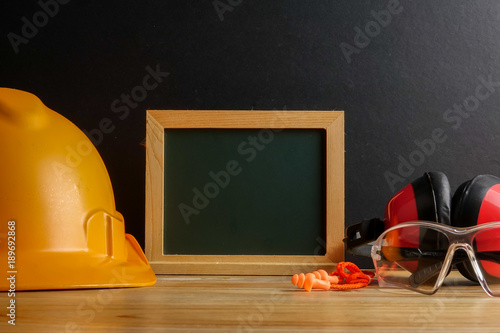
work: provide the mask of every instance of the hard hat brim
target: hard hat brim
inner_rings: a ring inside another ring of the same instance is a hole
[[[12,289],[12,281],[16,291],[27,290],[85,289],[90,288],[142,287],[155,285],[156,277],[136,239],[131,234],[126,234],[127,261],[123,261],[100,255],[95,256],[86,251],[72,252],[56,252],[20,253],[16,259],[19,269],[14,271],[3,268],[4,279],[0,282],[0,291],[8,291]],[[14,279],[7,279],[14,276]]]

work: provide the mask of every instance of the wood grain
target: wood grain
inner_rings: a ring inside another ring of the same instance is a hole
[[[160,274],[267,275],[282,275],[291,274],[298,270],[332,269],[336,263],[344,259],[343,235],[344,231],[344,115],[342,111],[237,111],[215,110],[208,111],[172,110],[149,110],[147,114],[146,187],[146,240],[145,253],[155,273]],[[319,248],[326,247],[326,255],[294,256],[272,255],[263,256],[259,255],[163,255],[164,229],[164,188],[163,175],[168,171],[164,165],[164,128],[317,128],[326,130],[326,170],[326,240],[318,240]]]
[[[161,253],[163,241],[163,233],[157,221],[163,221],[163,217],[164,193],[163,189],[164,185],[164,160],[163,156],[164,142],[164,128],[151,114],[147,113],[146,126],[146,140],[147,144],[146,151],[146,199],[145,238],[146,243],[145,252],[147,258],[150,259],[153,257],[153,253]]]
[[[445,285],[432,297],[405,290],[379,288],[376,283],[361,289],[349,291],[318,291],[307,292],[298,289],[289,282],[290,276],[277,277],[221,276],[159,276],[156,286],[146,288],[29,292],[16,292],[16,327],[9,325],[3,309],[0,319],[0,331],[5,332],[345,332],[349,331],[362,332],[498,332],[498,318],[500,314],[499,299],[488,297],[479,285],[474,285],[460,277],[458,273],[452,272]],[[5,309],[9,300],[6,293],[1,293],[0,306]]]
[[[225,110],[147,110],[148,114],[152,116],[157,122],[165,128],[271,128],[275,129],[286,128],[325,128],[340,117],[343,117],[343,111],[279,111],[281,110],[269,111]]]

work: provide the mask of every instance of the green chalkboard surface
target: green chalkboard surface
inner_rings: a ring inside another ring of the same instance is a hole
[[[317,253],[318,241],[326,239],[326,132],[321,129],[165,129],[164,179],[165,183],[164,201],[164,254],[197,255],[323,255],[326,253]]]

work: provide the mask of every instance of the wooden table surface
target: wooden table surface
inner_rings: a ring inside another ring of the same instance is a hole
[[[142,288],[27,292],[16,292],[16,326],[9,325],[5,315],[9,300],[6,293],[0,293],[1,318],[0,332],[300,332],[437,332],[500,332],[500,298],[492,298],[486,295],[479,285],[473,285],[452,272],[445,285],[432,297],[401,289],[379,288],[376,282],[362,289],[347,291],[321,291],[306,292],[298,289],[290,283],[289,277],[213,276],[159,276],[155,287]]]

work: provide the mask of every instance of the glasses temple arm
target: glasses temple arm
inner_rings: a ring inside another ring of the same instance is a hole
[[[417,270],[410,276],[409,281],[412,287],[417,287],[429,280],[431,278],[440,273],[444,262],[445,261],[441,260],[433,264]],[[411,261],[428,258],[431,259],[438,259],[445,256],[446,252],[442,251],[423,251],[419,249],[411,248],[401,248],[401,252],[407,255],[413,254],[413,258],[407,257],[406,261]],[[477,252],[475,257],[479,260],[483,260],[495,262],[500,262],[500,251],[484,251],[482,252]],[[468,257],[465,252],[456,252],[452,260],[452,265],[468,260]]]
[[[367,257],[371,257],[371,246],[369,243],[373,242],[384,232],[385,228],[384,221],[374,217],[373,219],[365,220],[350,226],[346,228],[344,241],[346,252],[354,255]]]

